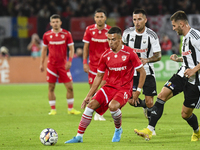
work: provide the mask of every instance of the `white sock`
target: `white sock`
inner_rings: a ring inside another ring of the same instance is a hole
[[[194,130],[194,131],[196,134],[199,130],[199,126],[197,130]]]
[[[148,125],[147,127],[149,130],[153,132],[155,129],[153,126]]]

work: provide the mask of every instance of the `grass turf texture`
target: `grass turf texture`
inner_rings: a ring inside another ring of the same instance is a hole
[[[67,112],[66,91],[63,84],[57,84],[55,89],[57,104],[56,102],[57,115],[53,116],[49,116],[48,114],[50,107],[48,103],[47,92],[48,88],[47,84],[13,84],[9,85],[0,85],[1,100],[0,109],[0,150],[7,150],[47,150],[56,149],[60,150],[64,149],[77,150],[108,150],[112,149],[119,150],[125,149],[150,150],[160,149],[165,150],[189,150],[198,149],[200,142],[189,142],[192,134],[192,129],[181,117],[181,111],[183,100],[183,93],[173,98],[166,103],[163,115],[156,127],[157,136],[154,136],[150,141],[146,141],[142,138],[136,135],[133,130],[136,128],[141,129],[146,128],[148,123],[147,119],[144,117],[142,108],[137,108],[131,107],[128,103],[122,110],[122,122],[123,132],[121,140],[119,143],[113,143],[111,142],[114,131],[114,124],[109,111],[104,114],[106,121],[104,122],[96,121],[92,120],[84,135],[83,143],[73,144],[64,144],[65,141],[71,139],[76,134],[81,115],[68,115]],[[39,139],[40,132],[46,128],[54,128],[58,133],[58,143],[54,146],[46,146],[42,145]],[[75,103],[73,107],[84,112],[80,108],[81,104],[89,89],[89,85],[86,83],[74,83]],[[164,82],[157,82],[158,91],[159,93],[164,84]],[[198,116],[197,110],[195,110],[196,115]]]

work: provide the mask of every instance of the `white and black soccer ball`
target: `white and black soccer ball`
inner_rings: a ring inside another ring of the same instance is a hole
[[[54,129],[50,128],[47,128],[43,130],[40,135],[40,140],[42,144],[48,146],[55,145],[57,143],[58,139],[58,135],[56,131]]]

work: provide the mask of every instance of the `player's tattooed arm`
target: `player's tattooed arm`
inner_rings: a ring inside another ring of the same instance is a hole
[[[161,52],[156,52],[156,54],[155,52],[151,58],[140,58],[140,59],[144,66],[146,63],[151,63],[156,62],[160,60],[161,60]]]
[[[152,54],[154,55],[150,58],[148,58],[148,63],[151,63],[156,62],[160,60],[161,60],[161,52],[157,52]]]
[[[183,62],[183,58],[181,57],[179,57],[175,54],[174,54],[170,56],[170,59],[177,62]]]

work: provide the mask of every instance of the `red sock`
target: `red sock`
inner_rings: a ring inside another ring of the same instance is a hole
[[[68,110],[71,110],[73,107],[74,102],[74,98],[69,98],[71,99],[67,99],[68,106]]]
[[[114,119],[114,121],[115,127],[119,129],[120,127],[121,129],[121,126],[122,114],[120,109],[119,109],[115,111],[110,111],[113,119]]]
[[[86,107],[86,108],[82,116],[81,120],[79,124],[78,130],[78,134],[84,134],[85,131],[87,127],[90,123],[92,119],[92,117],[94,110],[90,108]]]
[[[50,99],[49,104],[52,110],[53,108],[55,111],[56,108],[55,107],[56,101],[55,100],[51,100]]]

